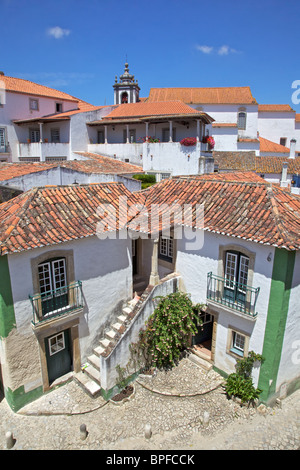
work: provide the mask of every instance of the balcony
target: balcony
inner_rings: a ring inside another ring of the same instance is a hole
[[[33,142],[29,143],[19,143],[19,159],[25,161],[30,161],[28,160],[37,161],[44,161],[49,158],[68,157],[69,155],[69,143],[64,143],[56,142],[58,143],[38,142]]]
[[[60,317],[72,314],[83,308],[82,281],[78,281],[67,286],[41,294],[36,294],[32,296],[29,296],[32,306],[33,312],[33,318],[32,323],[34,327],[39,326],[50,320],[56,319]]]
[[[210,272],[207,276],[208,277],[207,288],[207,301],[210,303],[221,305],[235,312],[246,316],[251,319],[256,319],[257,315],[256,308],[256,304],[260,289],[259,287],[255,288],[214,275]]]

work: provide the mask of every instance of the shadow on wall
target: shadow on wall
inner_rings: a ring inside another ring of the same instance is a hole
[[[19,195],[24,192],[21,190],[16,188],[12,188],[5,186],[0,186],[0,203],[8,201]]]

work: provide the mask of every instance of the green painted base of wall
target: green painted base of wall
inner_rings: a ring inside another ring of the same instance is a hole
[[[12,410],[16,412],[29,403],[35,400],[43,395],[43,390],[42,386],[39,387],[29,392],[25,393],[24,386],[22,386],[17,389],[13,391],[10,388],[6,388],[4,391],[7,402]]]
[[[227,379],[227,378],[229,374],[220,369],[215,366],[213,366],[213,370],[223,377],[223,378]]]
[[[264,360],[261,366],[258,387],[262,392],[260,396],[260,401],[264,403],[269,403],[276,395],[276,385],[281,356],[286,323],[289,307],[290,292],[292,284],[293,275],[295,260],[295,252],[285,250],[276,248],[275,253],[272,276],[267,318],[265,332],[262,355]]]
[[[117,384],[109,390],[101,389],[101,395],[106,401],[110,400],[113,396],[119,393],[122,390]],[[137,378],[140,373],[141,372],[137,372],[133,374],[126,379],[126,385],[130,384],[132,382]]]

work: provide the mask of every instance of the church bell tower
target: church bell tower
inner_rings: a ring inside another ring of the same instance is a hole
[[[120,77],[119,82],[116,75],[115,80],[115,84],[113,85],[114,91],[114,104],[135,103],[139,101],[139,94],[140,88],[138,84],[137,80],[135,80],[134,75],[130,74],[128,64],[126,61],[124,72]]]

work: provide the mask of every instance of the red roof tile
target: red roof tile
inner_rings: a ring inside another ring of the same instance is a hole
[[[289,153],[290,151],[290,149],[280,144],[276,143],[273,142],[267,139],[260,137],[259,136],[260,148],[260,152],[277,153]]]
[[[168,211],[171,205],[190,205],[191,210],[189,219],[182,222],[182,212],[175,218],[175,222],[200,228],[208,231],[291,250],[300,249],[300,198],[279,187],[274,187],[267,183],[213,180],[209,178],[179,178],[165,180],[141,192],[146,208],[144,212],[147,219],[153,207],[162,207],[162,212]],[[203,226],[197,221],[196,212],[197,204],[204,204],[204,219]],[[163,225],[164,217],[160,218],[158,225],[148,225],[148,231],[153,233],[167,227]],[[139,220],[143,219],[140,213]]]
[[[102,156],[98,154],[83,152],[74,152],[86,158],[82,160],[71,160],[48,163],[44,162],[30,163],[0,163],[0,181],[3,181],[18,177],[24,176],[30,174],[45,171],[59,166],[75,170],[79,172],[90,174],[92,173],[99,174],[112,174],[129,175],[139,173],[143,173],[143,170],[141,166],[135,165],[117,160],[110,157]]]
[[[137,201],[137,197],[122,184],[118,183],[103,183],[86,185],[58,186],[34,188],[0,205],[0,254],[4,254],[17,252],[92,236],[107,231],[119,229],[119,217],[123,216],[122,221],[127,221],[127,213],[120,214],[122,207],[119,203],[119,197],[126,197],[129,206]],[[105,209],[101,213],[98,209],[104,205]]]
[[[286,104],[259,104],[258,107],[258,111],[261,112],[294,112],[290,105]]]
[[[148,102],[179,100],[189,104],[257,104],[257,103],[251,92],[250,87],[219,87],[215,88],[151,88],[149,93]]]
[[[104,118],[106,119],[125,118],[143,117],[150,116],[154,116],[190,114],[197,114],[201,115],[202,113],[192,108],[181,101],[177,100],[173,101],[151,102],[143,102],[122,104],[116,108]]]
[[[13,77],[9,77],[5,75],[0,75],[0,81],[4,83],[5,90],[10,92],[23,93],[31,95],[49,97],[64,100],[78,102],[78,99],[68,94],[30,81],[18,78]]]

